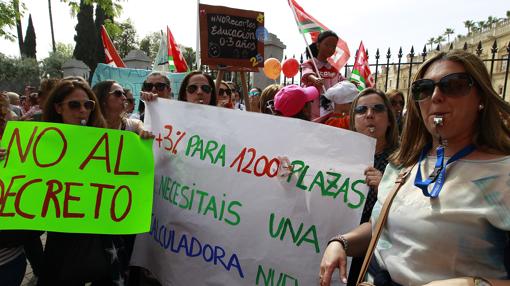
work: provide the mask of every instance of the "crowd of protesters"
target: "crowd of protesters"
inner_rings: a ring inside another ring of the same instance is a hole
[[[185,76],[176,97],[180,101],[295,118],[334,127],[361,133],[376,140],[374,165],[365,170],[365,182],[370,188],[358,228],[350,232],[333,237],[328,244],[319,268],[320,285],[329,285],[334,271],[339,270],[341,281],[356,286],[358,275],[368,266],[368,275],[362,277],[380,285],[509,285],[510,273],[510,195],[508,180],[510,169],[510,128],[503,119],[510,117],[510,105],[501,99],[494,90],[485,66],[475,55],[461,51],[438,53],[419,68],[406,99],[399,90],[384,92],[370,87],[359,92],[356,85],[347,80],[326,61],[332,55],[338,36],[329,30],[319,35],[310,60],[303,64],[302,86],[294,85],[283,86],[272,84],[263,89],[252,87],[245,105],[236,84],[221,80],[222,74],[215,80],[207,73],[195,70]],[[158,285],[148,272],[128,268],[134,236],[56,233],[48,232],[44,249],[40,240],[41,232],[25,231],[0,231],[0,285],[20,285],[29,260],[40,285],[114,285],[120,280],[132,285]],[[92,87],[83,78],[44,79],[38,89],[27,86],[22,97],[12,92],[2,92],[0,99],[0,140],[8,120],[32,120],[124,130],[136,133],[148,140],[154,137],[144,126],[143,102],[139,102],[139,116],[134,116],[135,101],[132,93],[117,82],[110,80],[97,83]],[[154,101],[160,98],[170,99],[172,93],[169,78],[163,74],[156,72],[149,75],[143,84],[140,98],[144,101]],[[111,263],[109,256],[99,255],[94,262],[80,260],[79,251],[106,251],[119,248],[117,263]],[[383,213],[386,199],[396,184],[401,187],[387,213]],[[370,253],[371,239],[376,233],[380,238],[372,259],[363,262],[364,256]],[[346,273],[346,256],[354,256],[350,273]],[[379,231],[376,225],[382,215],[387,219]],[[5,157],[5,150],[0,149],[0,160]],[[483,184],[477,184],[476,180],[485,180]],[[320,70],[316,74],[314,64]]]

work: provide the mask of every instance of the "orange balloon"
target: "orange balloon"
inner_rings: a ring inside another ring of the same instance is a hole
[[[263,70],[265,75],[270,79],[275,80],[279,77],[281,70],[281,64],[279,60],[275,58],[269,58],[264,62],[264,66]]]

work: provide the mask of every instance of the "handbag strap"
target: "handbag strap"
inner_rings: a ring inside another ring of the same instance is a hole
[[[387,219],[388,214],[392,203],[396,195],[400,188],[404,183],[408,175],[414,166],[403,168],[395,181],[395,184],[392,190],[387,197],[385,201],[380,214],[374,230],[372,234],[371,240],[366,253],[357,281],[356,285],[360,284],[364,278],[367,271],[372,256],[383,228]]]

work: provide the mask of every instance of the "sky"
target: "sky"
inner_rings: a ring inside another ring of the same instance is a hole
[[[466,34],[467,30],[462,23],[467,20],[479,21],[486,20],[488,16],[503,18],[510,9],[510,0],[366,0],[362,1],[328,0],[296,0],[306,11],[336,33],[347,42],[351,53],[350,65],[354,60],[354,54],[362,40],[369,53],[369,57],[373,58],[376,49],[379,47],[383,60],[389,47],[395,57],[398,50],[401,46],[405,56],[414,44],[415,53],[421,52],[428,39],[443,34],[446,28],[452,28],[455,32],[451,39],[458,34]],[[168,25],[178,43],[195,48],[197,32],[197,0],[128,0],[121,2],[124,10],[118,20],[131,19],[137,31],[139,39],[150,33],[164,29]],[[200,3],[265,12],[265,26],[269,32],[275,34],[287,47],[285,55],[298,57],[304,51],[305,43],[297,28],[291,11],[286,0],[202,0]],[[51,50],[51,37],[47,1],[37,0],[24,0],[27,10],[22,21],[24,34],[28,21],[28,13],[32,14],[37,40],[37,56],[39,60],[45,58]],[[56,42],[74,43],[75,27],[77,19],[71,16],[70,7],[58,0],[52,0],[53,18]],[[16,42],[0,39],[0,52],[12,56],[19,56],[19,50]],[[11,33],[16,34],[13,28]]]

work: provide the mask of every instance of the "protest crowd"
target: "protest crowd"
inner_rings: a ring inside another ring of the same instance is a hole
[[[455,50],[437,53],[419,67],[407,96],[397,89],[385,92],[352,78],[348,78],[327,61],[334,53],[340,37],[332,31],[327,30],[320,33],[315,41],[307,50],[309,59],[302,64],[302,77],[299,85],[272,84],[266,87],[250,86],[247,94],[233,82],[225,82],[220,71],[215,78],[203,70],[187,71],[178,90],[172,90],[168,73],[155,71],[145,78],[138,96],[115,80],[104,80],[91,85],[88,80],[78,76],[43,79],[38,87],[26,86],[21,96],[13,91],[2,91],[0,98],[0,138],[4,143],[0,149],[0,165],[10,154],[5,147],[11,138],[1,137],[9,122],[44,122],[95,128],[118,130],[137,134],[143,142],[155,142],[156,135],[147,125],[147,113],[134,111],[170,100],[231,110],[238,113],[253,113],[277,122],[283,117],[313,125],[329,132],[355,132],[374,139],[375,145],[373,164],[365,169],[363,175],[368,191],[356,229],[334,235],[321,245],[320,264],[308,266],[315,270],[317,285],[334,285],[335,278],[348,285],[447,285],[510,285],[510,127],[506,121],[510,114],[510,105],[498,96],[493,87],[486,67],[477,56],[467,52]],[[138,234],[104,234],[2,229],[0,233],[0,286],[20,286],[29,262],[34,273],[34,285],[168,285],[147,269],[130,264]],[[0,214],[5,206],[9,191],[3,180],[0,196]],[[279,157],[279,172],[292,171],[292,167],[283,163],[289,158]],[[228,205],[225,213],[236,214]],[[45,245],[40,240],[44,232],[46,237]]]

